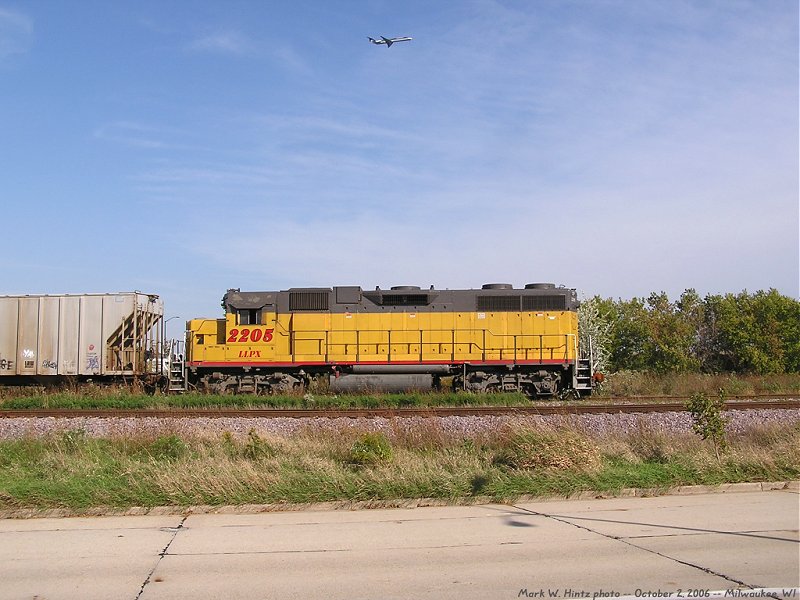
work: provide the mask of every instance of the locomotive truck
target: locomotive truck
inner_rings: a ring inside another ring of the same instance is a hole
[[[544,283],[533,283],[516,290],[511,284],[487,284],[477,289],[455,290],[401,286],[367,291],[355,285],[326,288],[293,288],[281,291],[245,292],[232,288],[223,297],[224,319],[194,319],[187,322],[185,358],[170,383],[172,389],[188,388],[218,393],[268,393],[305,390],[313,380],[364,377],[390,378],[410,375],[429,377],[435,388],[447,377],[454,389],[478,392],[519,391],[533,397],[590,394],[592,383],[591,358],[579,354],[576,290]]]

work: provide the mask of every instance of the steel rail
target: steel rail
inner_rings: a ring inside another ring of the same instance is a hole
[[[617,414],[663,412],[686,412],[686,405],[682,402],[645,403],[628,403],[606,404],[596,403],[544,404],[525,406],[491,406],[400,408],[301,409],[247,409],[213,408],[145,409],[0,409],[0,418],[70,418],[89,417],[112,418],[339,418],[369,418],[475,416],[604,414]],[[725,410],[745,410],[768,409],[800,410],[800,399],[749,400],[729,400],[725,402]]]

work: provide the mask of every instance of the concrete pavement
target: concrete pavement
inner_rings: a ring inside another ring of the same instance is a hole
[[[779,597],[800,600],[800,542],[798,538],[798,510],[800,499],[796,490],[593,500],[550,501],[513,505],[247,514],[0,520],[0,598],[91,598],[164,599],[257,598],[599,598],[623,596],[646,598],[746,598],[747,589],[777,588]]]

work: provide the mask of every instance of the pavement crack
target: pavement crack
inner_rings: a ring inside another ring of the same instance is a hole
[[[666,559],[685,566],[693,568],[742,586],[752,589],[755,589],[761,586],[749,584],[722,573],[717,572],[709,568],[676,558],[662,553],[633,543],[623,537],[604,533],[591,528],[571,521],[566,518],[539,512],[524,508],[525,507],[514,507],[534,515],[548,518],[609,539],[618,541],[635,548]]]
[[[169,548],[176,538],[178,534],[184,527],[185,522],[188,518],[188,514],[181,519],[181,520],[177,527],[173,528],[161,528],[161,531],[173,531],[173,534],[162,551],[158,554],[158,558],[155,564],[147,576],[134,600],[139,600],[150,582],[153,575],[164,557],[168,553]]]
[[[773,541],[782,541],[797,544],[798,540],[793,537],[789,537],[785,538],[774,535],[762,535],[762,531],[732,531],[690,527],[674,525],[667,525],[655,523],[647,523],[628,520],[604,519],[597,517],[563,516],[563,518],[568,519],[572,525],[576,521],[585,521],[643,526],[653,528],[662,529],[677,530],[685,532],[704,534],[715,534],[746,537],[750,537],[767,539]],[[548,515],[549,517],[557,519],[563,515]],[[794,530],[781,530],[790,533],[794,533]],[[629,537],[639,537],[637,536],[626,536]],[[584,528],[590,531],[592,529]]]

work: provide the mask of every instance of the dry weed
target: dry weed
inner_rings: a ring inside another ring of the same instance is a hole
[[[700,373],[664,374],[657,375],[652,373],[625,370],[607,374],[601,394],[607,396],[634,396],[667,395],[689,396],[698,392],[716,394],[719,389],[724,389],[728,395],[763,393],[795,392],[800,391],[800,374],[774,374],[755,376],[728,374],[704,374]]]
[[[756,427],[730,438],[728,461],[744,464],[761,465],[768,469],[779,467],[788,467],[796,470],[800,469],[800,425],[785,425],[777,427]]]
[[[531,469],[596,471],[601,466],[601,454],[598,447],[591,441],[572,428],[556,428],[542,427],[535,429],[524,429],[512,431],[502,443],[494,459],[495,464],[521,469]]]
[[[689,442],[690,436],[673,434],[667,435],[639,421],[637,430],[629,433],[625,438],[632,453],[639,459],[646,462],[666,462],[677,453],[685,449],[685,444]]]

